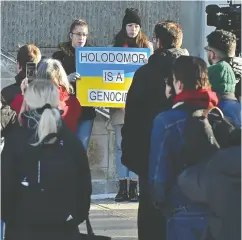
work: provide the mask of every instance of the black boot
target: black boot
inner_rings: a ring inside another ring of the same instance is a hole
[[[130,180],[129,189],[129,201],[134,202],[138,202],[138,194],[137,185],[137,181],[134,181]]]
[[[115,201],[118,202],[128,201],[127,183],[127,179],[123,180],[119,180],[119,189],[118,193],[115,198]]]

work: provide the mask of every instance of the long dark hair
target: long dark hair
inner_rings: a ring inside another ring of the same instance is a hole
[[[147,38],[145,34],[140,30],[136,38],[129,38],[127,35],[126,29],[121,29],[115,36],[113,42],[113,46],[116,47],[122,47],[126,44],[130,47],[145,48],[149,48],[149,43]]]

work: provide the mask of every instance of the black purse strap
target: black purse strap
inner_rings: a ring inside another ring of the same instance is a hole
[[[89,236],[94,235],[94,233],[90,222],[89,217],[87,217],[86,222],[86,226],[88,235],[91,235]]]

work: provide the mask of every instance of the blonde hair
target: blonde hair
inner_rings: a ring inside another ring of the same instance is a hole
[[[38,136],[38,141],[31,145],[35,146],[39,145],[47,135],[58,132],[58,128],[61,123],[61,117],[60,113],[58,109],[59,101],[59,93],[57,88],[51,81],[47,81],[42,79],[36,79],[30,83],[26,90],[24,94],[24,99],[19,116],[27,109],[33,110],[31,116],[26,116],[26,117],[35,121],[37,127],[36,132],[37,138]],[[47,104],[48,104],[52,107],[44,110],[42,114],[38,113],[37,109],[41,108]],[[49,143],[53,143],[53,140],[48,142]]]
[[[49,58],[44,60],[43,61],[40,66],[37,73],[37,78],[40,79],[47,79],[53,81],[53,82],[56,86],[64,88],[69,94],[73,94],[74,92],[73,88],[69,82],[67,76],[67,75],[61,63],[57,60]]]

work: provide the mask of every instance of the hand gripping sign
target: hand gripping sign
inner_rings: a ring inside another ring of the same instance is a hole
[[[76,82],[76,86],[77,97],[82,106],[124,108],[128,90],[131,84],[134,73],[138,68],[146,63],[150,53],[150,49],[138,48],[128,48],[106,47],[78,47],[76,50],[76,71],[81,75],[81,79]]]

